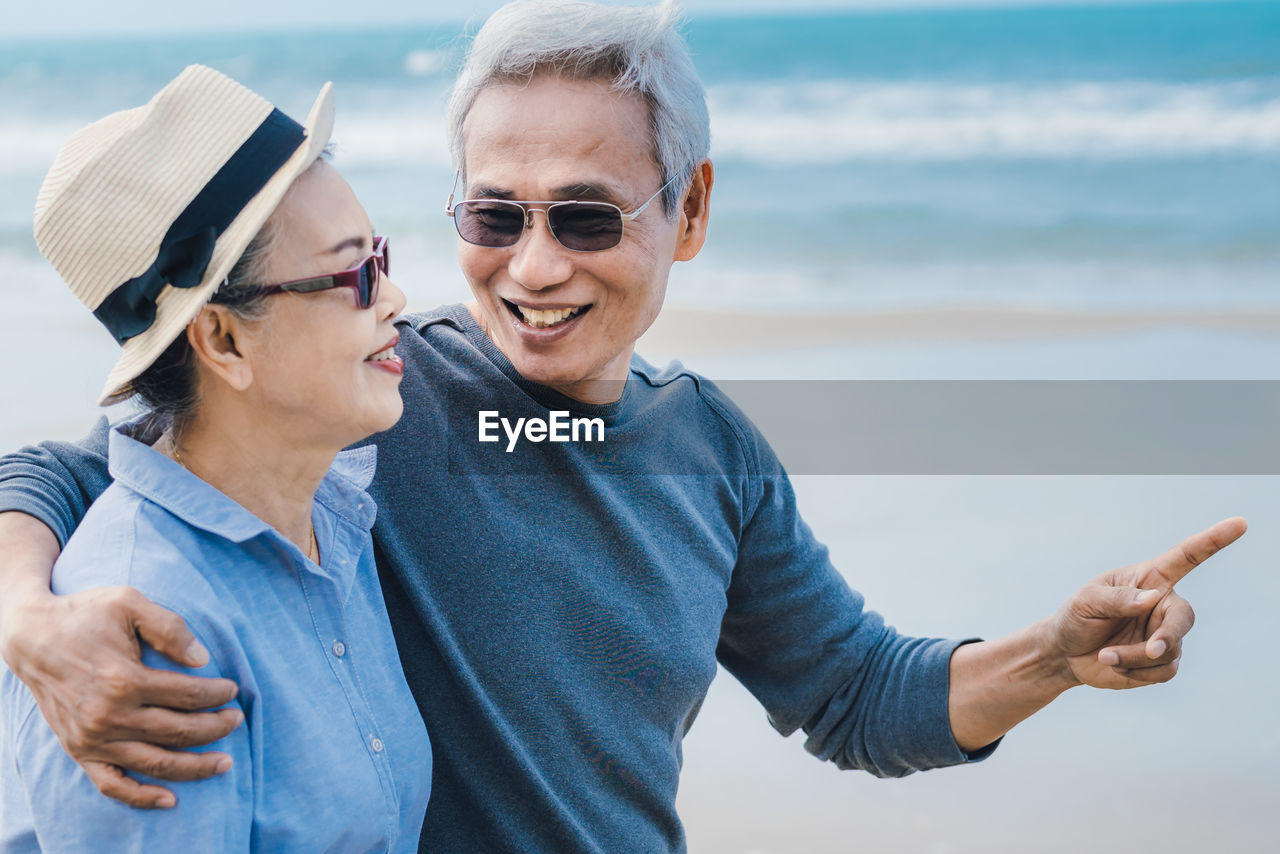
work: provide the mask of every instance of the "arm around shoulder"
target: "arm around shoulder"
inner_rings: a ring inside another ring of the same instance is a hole
[[[127,587],[97,588],[57,597],[49,589],[52,568],[59,552],[58,540],[45,524],[21,512],[0,512],[0,568],[0,652],[12,672],[30,689],[42,715],[65,748],[102,792],[136,806],[172,806],[172,794],[157,786],[143,785],[126,776],[118,766],[170,779],[198,779],[216,774],[224,756],[215,752],[197,754],[164,749],[205,744],[225,735],[241,721],[236,711],[197,712],[227,703],[236,694],[236,684],[224,679],[206,679],[144,667],[138,654],[141,640],[182,664],[201,667],[209,658],[181,618]],[[155,745],[132,740],[139,731],[148,733]]]
[[[39,713],[28,706],[28,712],[11,731],[4,749],[12,754],[4,772],[25,804],[14,808],[15,792],[5,792],[6,809],[12,823],[28,825],[45,852],[75,852],[89,850],[166,850],[249,851],[251,844],[253,797],[251,738],[246,728],[241,726],[213,746],[232,760],[230,771],[216,779],[177,785],[173,810],[140,810],[103,796],[97,783],[84,768],[62,750],[58,738]],[[13,702],[18,693],[5,691],[5,703]],[[218,676],[213,664],[204,668],[207,675]],[[154,781],[144,780],[137,785],[152,785]]]

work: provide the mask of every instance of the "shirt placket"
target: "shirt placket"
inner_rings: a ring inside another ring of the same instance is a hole
[[[357,662],[363,654],[359,649],[359,638],[352,638],[348,632],[345,608],[339,598],[339,585],[323,571],[316,569],[308,560],[300,570],[299,578],[312,611],[315,636],[330,664],[330,668],[342,689],[366,751],[380,782],[384,802],[387,839],[394,838],[398,830],[399,800],[390,769],[390,753],[396,746],[385,743],[361,684]],[[341,567],[341,575],[353,574],[358,570],[359,552],[353,551],[350,540],[339,533],[333,539],[329,552],[321,556],[326,567]]]

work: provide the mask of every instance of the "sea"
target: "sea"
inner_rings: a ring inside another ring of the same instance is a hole
[[[1179,4],[691,17],[684,28],[709,97],[716,176],[711,237],[703,254],[673,285],[672,302],[705,306],[885,308],[989,305],[1123,309],[1280,306],[1280,58],[1280,2],[1204,2]],[[204,62],[240,80],[296,116],[303,116],[323,81],[336,84],[338,165],[353,184],[380,229],[393,236],[411,298],[440,301],[464,294],[451,262],[455,237],[442,211],[452,178],[441,121],[449,87],[476,20],[454,24],[226,34],[207,33],[90,40],[0,41],[0,265],[25,277],[41,264],[30,237],[31,207],[41,179],[62,141],[76,128],[109,112],[141,104],[189,62]]]
[[[684,28],[709,97],[716,176],[709,241],[697,259],[672,270],[670,308],[775,314],[794,339],[799,317],[828,312],[1018,311],[1251,315],[1280,312],[1280,2],[1198,2],[850,12],[690,15]],[[685,744],[680,806],[695,853],[874,852],[1271,851],[1280,835],[1280,742],[1274,720],[1280,692],[1273,627],[1280,604],[1280,481],[1266,476],[802,476],[794,479],[801,510],[852,585],[904,632],[994,638],[1050,613],[1084,581],[1112,567],[1149,557],[1217,519],[1241,513],[1252,522],[1247,537],[1179,585],[1198,610],[1178,678],[1168,685],[1125,693],[1074,690],[1011,734],[994,757],[975,766],[886,781],[840,772],[805,755],[802,735],[779,739],[757,703],[727,675],[718,679]],[[6,450],[42,438],[72,439],[88,426],[115,346],[37,253],[31,234],[32,207],[43,174],[67,135],[111,111],[140,105],[189,62],[208,63],[302,117],[325,80],[336,84],[336,160],[382,232],[395,238],[395,275],[414,309],[467,298],[444,205],[453,179],[441,120],[451,80],[479,18],[447,24],[168,34],[164,36],[21,40],[0,36],[0,444]],[[1280,379],[1280,334],[1203,328],[1190,323],[1030,338],[853,341],[704,354],[691,364],[716,379]],[[856,442],[851,425],[836,424],[814,442]]]

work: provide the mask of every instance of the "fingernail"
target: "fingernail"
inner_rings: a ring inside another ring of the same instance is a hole
[[[1099,653],[1098,659],[1101,664],[1108,666],[1113,666],[1118,665],[1120,660],[1118,654],[1113,650],[1104,650]]]
[[[1146,653],[1151,660],[1158,658],[1165,653],[1168,647],[1166,642],[1161,639],[1151,641],[1147,645]]]
[[[155,803],[156,807],[165,809],[174,807],[176,802],[172,795],[164,795],[157,798]]]
[[[1155,590],[1143,590],[1136,596],[1136,601],[1144,604],[1159,596],[1161,591]]]
[[[187,649],[185,655],[187,663],[195,667],[201,667],[208,663],[209,659],[209,653],[199,641],[193,640]]]
[[[232,766],[232,760],[228,757],[224,757],[218,761],[214,772],[219,775],[224,774],[230,770]]]

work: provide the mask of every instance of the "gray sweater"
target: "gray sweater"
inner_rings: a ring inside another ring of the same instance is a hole
[[[430,733],[435,759],[422,851],[683,851],[685,838],[675,808],[682,738],[694,721],[719,661],[760,700],[778,732],[806,731],[808,751],[839,766],[890,776],[967,761],[951,736],[947,712],[948,665],[957,642],[901,637],[851,591],[797,512],[790,482],[761,434],[712,383],[676,364],[658,370],[636,356],[622,399],[604,406],[584,405],[523,379],[460,305],[401,318],[405,415],[396,427],[371,439],[379,446],[378,474],[370,490],[380,509],[374,531],[379,570],[404,669]],[[47,443],[0,459],[0,508],[26,511],[48,523],[63,541],[107,482],[104,421],[80,444]],[[509,421],[563,411],[604,425],[569,442],[509,440],[501,427],[489,430],[499,441],[479,442],[479,414],[485,410]]]

